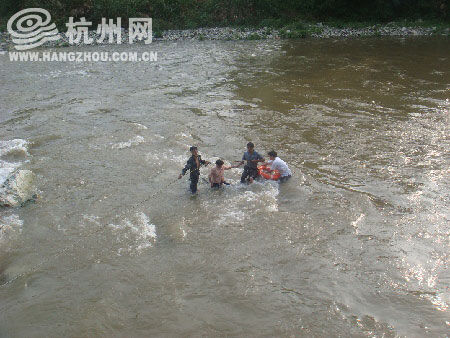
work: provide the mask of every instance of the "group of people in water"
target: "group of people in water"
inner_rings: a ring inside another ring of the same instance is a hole
[[[280,177],[276,179],[281,183],[286,182],[292,175],[291,171],[285,162],[278,157],[276,152],[273,150],[268,153],[270,160],[266,161],[259,153],[254,150],[255,146],[251,141],[247,145],[247,150],[243,155],[242,160],[235,165],[229,166],[225,166],[223,161],[220,159],[216,161],[216,166],[212,168],[208,177],[212,188],[219,188],[225,185],[230,185],[230,183],[226,182],[224,176],[224,171],[234,168],[238,168],[246,162],[243,173],[241,177],[241,183],[251,183],[260,176],[260,171],[257,164],[261,162],[260,166],[264,166],[267,172],[271,172],[278,171]],[[198,152],[198,149],[195,145],[189,148],[192,155],[188,160],[180,175],[178,177],[179,180],[185,175],[188,170],[190,171],[190,190],[194,195],[197,191],[197,186],[200,175],[200,169],[201,165],[208,166],[210,162],[202,159]]]

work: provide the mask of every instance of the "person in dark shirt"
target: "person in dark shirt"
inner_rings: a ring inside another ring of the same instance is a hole
[[[245,183],[246,179],[251,184],[259,175],[257,166],[258,162],[264,162],[264,158],[258,153],[254,149],[254,145],[251,141],[247,145],[247,152],[244,153],[242,160],[237,166],[238,167],[242,165],[246,161],[248,162],[244,167],[244,171],[241,177],[241,183]]]
[[[197,147],[193,146],[189,148],[192,155],[188,160],[180,175],[179,174],[178,179],[182,179],[182,176],[186,174],[187,170],[190,170],[190,189],[193,194],[197,193],[197,186],[200,174],[200,165],[207,165],[211,163],[208,161],[202,160],[200,154],[199,156]]]

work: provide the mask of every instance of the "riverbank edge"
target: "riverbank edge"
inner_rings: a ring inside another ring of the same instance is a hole
[[[337,27],[319,22],[313,23],[294,22],[281,28],[268,27],[226,27],[204,28],[153,31],[153,41],[159,41],[208,40],[234,41],[241,40],[289,39],[308,38],[348,38],[371,37],[400,37],[423,36],[450,36],[450,25],[442,25],[438,24],[434,25],[428,23],[423,25],[413,25],[405,23],[394,22],[382,24],[372,24],[367,26],[357,27],[351,26]],[[8,32],[0,32],[0,51],[7,51],[14,48],[14,44]],[[71,46],[68,37],[63,33],[59,33],[60,40],[45,43],[42,47],[66,47]],[[107,39],[103,42],[99,42],[100,35],[95,30],[90,30],[88,36],[94,41],[89,45],[104,45],[109,44]],[[129,35],[128,30],[122,28],[121,40],[122,44],[128,43]],[[83,45],[83,40],[72,45]],[[117,38],[115,38],[113,43],[117,43]]]

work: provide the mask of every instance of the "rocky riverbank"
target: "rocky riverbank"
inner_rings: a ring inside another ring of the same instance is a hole
[[[305,24],[288,26],[278,29],[270,27],[256,28],[237,28],[233,27],[203,28],[180,30],[168,30],[160,32],[153,32],[153,41],[201,40],[248,40],[271,39],[300,38],[350,38],[376,36],[414,36],[449,35],[449,28],[441,29],[437,27],[412,27],[400,26],[396,23],[376,25],[360,28],[338,28],[319,23],[314,24]],[[6,51],[14,47],[9,34],[4,32],[0,34],[0,51]],[[43,47],[61,47],[70,46],[68,37],[64,33],[60,33],[60,40],[46,43]],[[92,45],[107,44],[107,39],[102,43],[98,43],[99,35],[94,31],[90,31],[89,35],[93,40]],[[121,38],[122,44],[128,44],[128,30],[122,28],[122,34]],[[78,45],[82,45],[81,41]]]

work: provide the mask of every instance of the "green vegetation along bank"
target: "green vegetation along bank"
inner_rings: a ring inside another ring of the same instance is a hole
[[[95,25],[101,22],[101,18],[112,18],[121,17],[124,27],[128,26],[127,19],[134,17],[153,17],[153,29],[157,31],[214,27],[239,26],[282,28],[299,21],[316,22],[325,22],[329,24],[345,25],[351,22],[383,23],[402,20],[415,21],[419,19],[433,22],[437,25],[449,22],[448,0],[310,0],[44,0],[3,0],[0,9],[0,29],[5,30],[7,19],[21,9],[35,7],[44,8],[50,11],[59,28],[65,28],[65,24],[70,16],[77,18],[84,17]]]

